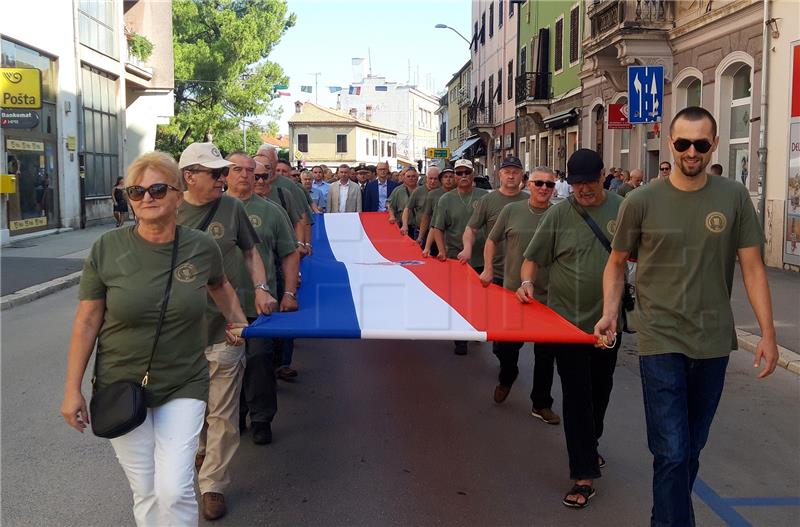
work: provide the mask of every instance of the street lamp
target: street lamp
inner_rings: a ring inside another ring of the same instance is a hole
[[[449,29],[456,33],[459,37],[463,39],[467,44],[471,46],[471,41],[470,41],[465,37],[457,30],[445,24],[440,23],[435,25],[435,28],[440,29]]]

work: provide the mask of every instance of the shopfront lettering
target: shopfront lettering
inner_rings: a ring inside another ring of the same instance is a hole
[[[36,97],[24,94],[25,93],[13,94],[7,92],[3,94],[3,105],[19,105],[32,106],[37,104]]]

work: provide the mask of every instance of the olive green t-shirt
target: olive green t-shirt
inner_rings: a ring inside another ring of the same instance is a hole
[[[276,273],[280,260],[296,250],[296,238],[286,211],[276,204],[254,195],[246,200],[242,200],[248,217],[260,241],[256,246],[264,264],[269,289],[272,296],[277,298]],[[254,318],[258,315],[255,309],[255,290],[250,282],[240,289],[240,301],[247,317]],[[240,252],[237,256],[242,274],[247,277],[247,270]]]
[[[292,180],[284,176],[278,176],[274,181],[273,186],[286,190],[292,195],[294,202],[297,207],[298,215],[302,216],[305,212],[308,216],[308,224],[313,225],[314,223],[314,219],[313,212],[301,186],[297,184]]]
[[[630,191],[634,190],[634,187],[627,183],[623,183],[617,190],[617,194],[618,194],[623,197],[625,197]]]
[[[104,387],[121,380],[141,381],[147,368],[171,265],[172,242],[156,244],[145,241],[137,232],[135,224],[104,233],[93,245],[85,262],[79,288],[79,299],[84,300],[105,300],[104,320],[98,336],[97,353],[97,387]],[[154,353],[145,395],[148,408],[158,406],[176,398],[192,398],[206,401],[208,396],[208,365],[204,350],[206,346],[206,333],[197,329],[203,327],[207,300],[206,284],[218,284],[224,278],[221,252],[210,237],[203,233],[186,227],[179,227],[179,244],[170,297],[157,347]]]
[[[427,186],[419,185],[411,194],[405,208],[409,208],[409,227],[419,227],[422,218],[422,214],[428,192]]]
[[[228,195],[222,195],[220,203],[206,231],[217,243],[222,254],[225,275],[241,299],[241,289],[245,287],[252,288],[253,284],[251,279],[239,264],[240,251],[252,249],[259,241],[251,225],[241,201]],[[212,300],[207,304],[208,346],[225,341],[225,328],[226,320]],[[178,208],[178,223],[196,229],[202,222],[212,206],[213,202],[200,206],[193,205],[184,200]]]
[[[391,193],[387,200],[386,207],[391,209],[399,226],[402,220],[402,213],[411,196],[413,191],[408,189],[407,185],[399,185]]]
[[[445,236],[446,253],[448,258],[456,258],[458,254],[463,248],[463,233],[474,210],[478,201],[488,193],[485,189],[473,188],[469,194],[461,194],[457,189],[443,194],[439,200],[430,226],[442,230]],[[485,240],[485,233],[482,228],[476,234],[470,261],[470,265],[475,268],[483,267],[483,251]]]
[[[521,285],[520,273],[524,257],[524,251],[527,249],[541,219],[548,209],[539,209],[531,207],[527,200],[509,203],[502,210],[488,236],[496,244],[504,243],[503,287],[515,292]],[[547,300],[548,267],[539,267],[534,282],[534,298],[541,303],[546,304]]]
[[[549,276],[547,305],[582,330],[591,333],[602,314],[603,299],[602,276],[609,254],[582,217],[575,210],[568,199],[552,206],[543,217],[524,255],[526,259],[533,261],[539,266],[549,266]],[[584,207],[588,214],[598,225],[607,239],[611,240],[616,227],[617,214],[623,198],[613,192],[605,191],[605,202],[595,207]]]
[[[274,184],[270,186],[270,190],[268,193],[261,197],[274,203],[280,206],[286,211],[290,218],[290,221],[293,226],[297,224],[301,218],[302,212],[296,203],[292,193]]]
[[[441,186],[435,189],[430,191],[426,194],[423,208],[422,213],[424,215],[428,215],[432,218],[435,212],[436,207],[438,203],[439,198],[446,192]]]
[[[677,190],[667,178],[661,178],[629,194],[621,208],[612,248],[623,251],[639,250],[636,278],[637,306],[633,313],[638,333],[639,349],[642,355],[681,353],[695,359],[723,357],[738,346],[730,300],[737,249],[762,245],[763,238],[756,213],[746,187],[737,182],[717,176],[708,176],[708,182],[702,189],[692,192]]]
[[[528,200],[529,195],[521,192],[515,196],[507,196],[495,190],[489,193],[477,201],[475,209],[467,225],[477,231],[483,230],[487,235],[492,229],[503,208],[508,204],[524,200]],[[498,277],[503,276],[504,272],[504,248],[502,242],[495,242],[497,245],[493,261],[493,267],[494,275]]]

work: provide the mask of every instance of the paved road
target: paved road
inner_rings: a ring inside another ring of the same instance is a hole
[[[215,525],[331,526],[480,525],[576,525],[621,526],[646,524],[650,502],[650,459],[646,449],[637,362],[629,343],[621,355],[601,450],[609,462],[589,510],[567,511],[559,502],[568,485],[563,428],[545,425],[528,416],[530,378],[521,378],[505,405],[497,406],[490,401],[497,367],[487,345],[472,345],[468,357],[454,357],[447,342],[299,341],[295,357],[302,376],[296,384],[280,384],[280,409],[274,425],[275,444],[256,448],[246,437],[235,462],[234,484],[229,493],[231,515]],[[7,526],[33,525],[132,525],[129,489],[108,442],[69,430],[58,414],[69,331],[77,290],[73,288],[2,313],[2,525]],[[749,353],[733,354],[725,394],[702,462],[700,496],[695,497],[698,525],[781,526],[800,525],[800,377],[781,369],[767,381],[755,381]],[[521,369],[530,373],[530,354],[526,352]],[[555,382],[556,409],[560,409],[560,386]]]

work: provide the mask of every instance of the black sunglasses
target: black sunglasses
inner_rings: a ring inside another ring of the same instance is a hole
[[[136,185],[126,187],[125,190],[130,200],[135,201],[141,201],[144,197],[145,193],[149,193],[153,199],[160,199],[164,198],[169,190],[179,191],[180,190],[166,183],[157,183],[146,188],[142,186]]]
[[[532,183],[537,187],[545,186],[550,189],[554,188],[556,184],[555,182],[549,181],[537,180],[533,180]]]
[[[664,166],[660,167],[660,170],[663,171],[669,171],[670,169],[670,167],[668,166]]]
[[[705,154],[711,149],[712,145],[708,140],[704,139],[693,141],[686,139],[678,139],[673,142],[674,149],[679,152],[684,152],[688,150],[691,146],[694,146],[695,150],[700,153]]]
[[[212,179],[217,180],[224,175],[227,176],[227,172],[228,172],[227,168],[217,168],[215,169],[204,168],[192,170],[193,173],[202,172],[207,172],[211,175]]]
[[[455,175],[460,176],[468,176],[472,174],[472,172],[470,171],[454,171]]]
[[[265,181],[269,179],[269,175],[267,174],[254,174],[255,180],[263,180]]]

